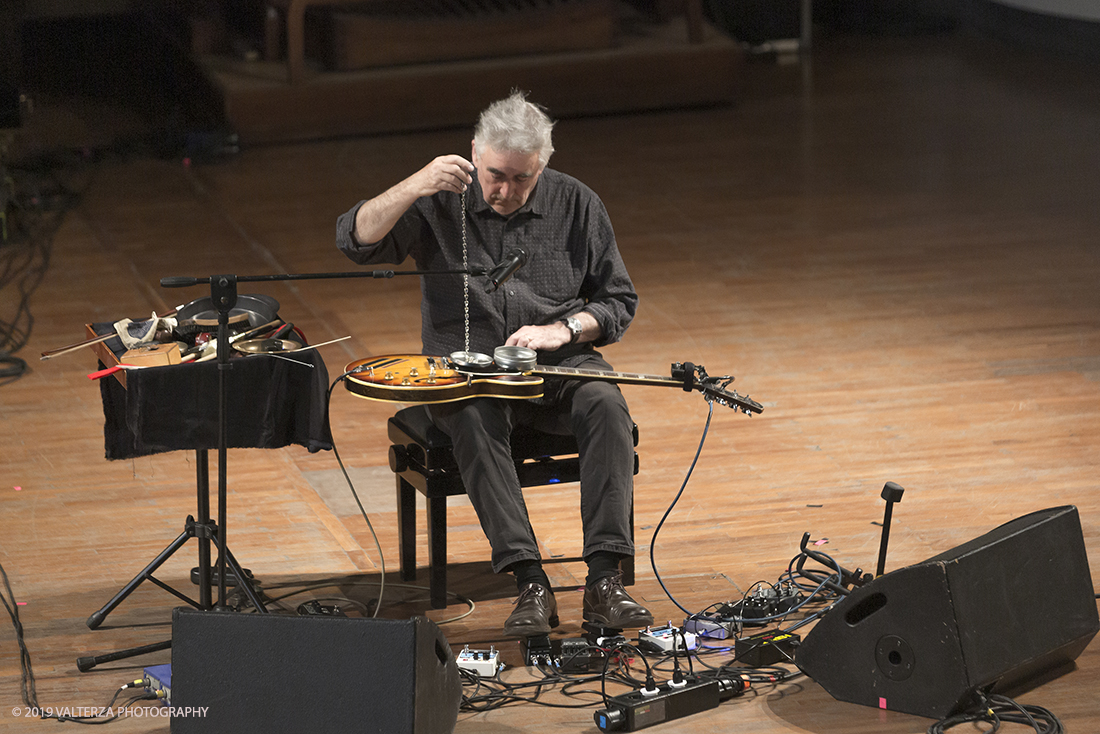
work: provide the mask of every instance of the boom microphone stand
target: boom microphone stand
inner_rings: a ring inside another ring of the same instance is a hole
[[[203,449],[198,450],[198,520],[188,517],[184,531],[141,572],[103,607],[88,618],[86,626],[95,630],[111,611],[146,579],[201,610],[227,610],[226,595],[227,565],[242,590],[259,613],[267,613],[265,606],[243,570],[230,551],[226,540],[227,506],[228,394],[226,383],[228,371],[232,366],[229,362],[229,316],[237,301],[237,284],[241,282],[268,282],[298,280],[360,278],[388,279],[400,275],[458,275],[490,276],[494,289],[508,279],[523,262],[513,265],[507,260],[492,269],[476,268],[465,270],[402,271],[386,270],[304,274],[258,275],[254,276],[216,275],[201,278],[182,276],[161,278],[161,286],[167,288],[184,287],[209,283],[212,302],[218,311],[217,350],[218,380],[218,504],[216,523],[210,522],[207,451]],[[199,539],[199,603],[195,602],[152,576],[156,569],[192,537]],[[95,657],[78,658],[78,668],[83,672],[97,664],[169,648],[171,640]],[[216,539],[219,553],[217,564],[218,592],[217,604],[212,606],[211,572],[209,556],[209,542]]]
[[[230,368],[228,322],[229,315],[237,299],[237,284],[241,282],[264,282],[319,279],[354,278],[391,278],[397,275],[455,274],[482,275],[485,270],[424,271],[356,271],[333,273],[263,275],[248,276],[218,275],[202,278],[182,276],[161,278],[161,287],[183,287],[205,283],[210,283],[212,303],[218,308],[218,342],[217,349],[219,408],[218,465],[218,514],[216,529],[219,555],[217,564],[218,602],[214,609],[226,610],[226,564],[230,563],[240,586],[260,613],[266,613],[249,581],[229,551],[226,543],[227,511],[227,473],[228,419],[226,377]],[[200,575],[208,581],[208,569],[200,567]]]

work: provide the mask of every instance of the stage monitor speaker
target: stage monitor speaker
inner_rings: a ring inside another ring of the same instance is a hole
[[[838,700],[941,719],[974,705],[976,692],[1017,694],[1039,678],[1067,670],[1100,628],[1079,515],[1074,506],[1045,509],[1017,518],[973,540],[923,562],[885,574],[854,590],[817,623],[795,653],[800,669]]]
[[[446,734],[454,730],[461,697],[461,683],[455,659],[441,630],[424,616],[403,620],[211,612],[179,608],[173,613],[171,705],[175,709],[193,709],[189,715],[171,717],[172,734],[231,732],[235,734],[301,734],[305,732],[339,732],[346,734]]]

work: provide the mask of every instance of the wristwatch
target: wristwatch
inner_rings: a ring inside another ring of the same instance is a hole
[[[564,323],[571,333],[569,344],[576,343],[583,331],[583,326],[579,320],[573,316],[570,316],[560,320]]]

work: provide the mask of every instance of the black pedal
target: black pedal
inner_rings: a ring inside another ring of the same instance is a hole
[[[550,639],[548,635],[538,635],[526,638],[521,641],[526,666],[545,665],[567,672],[585,671],[603,668],[605,655],[602,651],[593,647],[587,640],[579,638],[561,639]]]
[[[747,637],[738,638],[735,643],[735,660],[744,665],[751,668],[765,667],[779,663],[789,663],[794,661],[795,649],[800,642],[800,636],[796,634],[779,630],[771,630]]]
[[[552,664],[553,660],[553,648],[548,634],[542,634],[526,637],[521,640],[521,645],[524,655],[524,662],[526,666],[545,664]]]
[[[607,647],[619,643],[624,643],[628,640],[622,635],[623,629],[619,628],[607,627],[586,621],[582,622],[582,635],[589,644],[600,647]]]
[[[348,616],[337,606],[333,605],[324,605],[316,600],[311,600],[300,604],[297,608],[297,614],[304,616],[317,616],[344,617]]]
[[[558,644],[555,659],[558,667],[565,672],[573,672],[594,670],[603,668],[605,663],[605,654],[600,650],[593,647],[588,640],[582,638],[562,639]]]

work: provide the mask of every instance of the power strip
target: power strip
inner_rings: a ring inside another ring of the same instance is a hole
[[[457,666],[481,677],[489,678],[495,676],[505,667],[498,651],[491,647],[488,651],[484,650],[471,650],[467,644],[456,658]]]
[[[638,640],[640,647],[653,649],[660,652],[668,652],[697,649],[697,637],[693,632],[681,630],[673,626],[671,622],[661,627],[649,627],[639,632]]]
[[[633,731],[717,707],[720,702],[737,695],[748,689],[749,685],[746,679],[730,677],[703,679],[691,675],[680,684],[664,683],[652,690],[640,689],[608,699],[607,707],[594,713],[595,724],[602,731]]]

